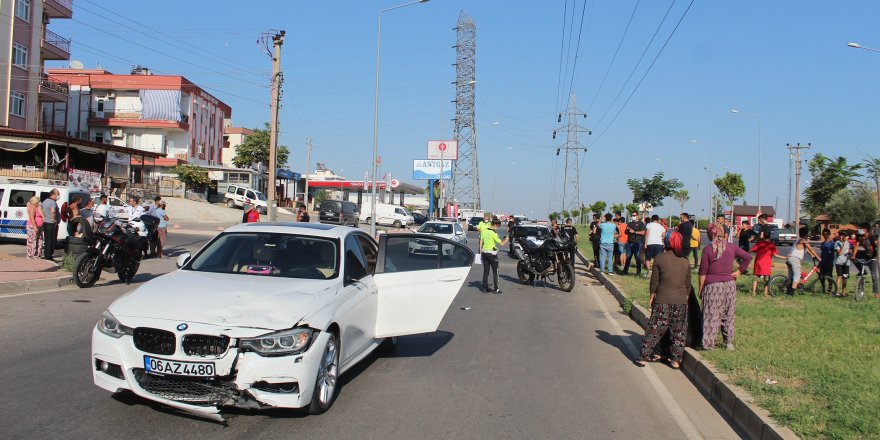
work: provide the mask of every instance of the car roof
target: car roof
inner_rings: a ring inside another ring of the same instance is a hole
[[[274,233],[295,234],[322,237],[331,238],[341,238],[360,230],[356,228],[318,223],[290,222],[258,222],[254,223],[241,223],[228,228],[223,232],[263,232]]]
[[[456,224],[457,222],[446,220],[431,220],[424,223],[425,224]]]

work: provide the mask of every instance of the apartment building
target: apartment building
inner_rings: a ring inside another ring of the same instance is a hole
[[[224,131],[224,138],[226,142],[221,155],[222,165],[229,167],[234,167],[233,160],[236,154],[236,148],[243,143],[246,138],[253,133],[253,130],[242,127],[237,127],[227,126]]]
[[[0,127],[33,131],[54,131],[52,126],[44,126],[42,115],[43,103],[67,102],[67,85],[49,79],[44,72],[45,60],[70,60],[70,40],[47,29],[51,19],[72,19],[72,0],[2,0],[0,4],[0,77]]]

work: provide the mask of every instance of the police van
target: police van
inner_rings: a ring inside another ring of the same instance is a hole
[[[48,198],[52,189],[57,189],[60,193],[57,203],[59,211],[63,203],[69,203],[71,199],[78,197],[84,202],[90,199],[90,194],[78,188],[58,185],[59,186],[30,183],[30,181],[20,181],[11,179],[6,182],[0,182],[0,237],[25,240],[27,236],[26,224],[28,219],[27,204],[31,197],[38,196],[41,202]],[[59,220],[58,240],[64,240],[67,236],[67,221]]]

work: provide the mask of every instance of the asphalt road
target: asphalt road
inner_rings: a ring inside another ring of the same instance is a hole
[[[100,313],[117,297],[153,277],[173,269],[174,259],[146,260],[132,286],[106,281],[91,289],[67,289],[17,296],[0,297],[0,397],[0,438],[187,438],[236,439],[240,438],[415,439],[545,439],[740,438],[682,374],[659,363],[641,369],[630,363],[641,340],[641,330],[622,313],[607,291],[579,270],[576,290],[565,294],[552,286],[525,287],[515,280],[515,260],[501,255],[502,295],[480,293],[477,287],[483,266],[476,266],[436,333],[401,338],[397,353],[387,356],[373,355],[342,377],[342,390],[334,407],[322,416],[306,416],[284,411],[227,411],[228,425],[199,419],[158,406],[129,394],[112,395],[92,385],[90,358],[90,334]],[[170,234],[170,247],[175,253],[198,248],[208,236]],[[469,243],[476,248],[476,236]]]

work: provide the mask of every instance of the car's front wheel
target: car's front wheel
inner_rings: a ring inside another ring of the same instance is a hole
[[[338,394],[338,376],[339,346],[337,336],[329,332],[329,336],[325,345],[318,369],[314,390],[311,402],[308,408],[309,414],[315,415],[325,413],[333,404]]]

